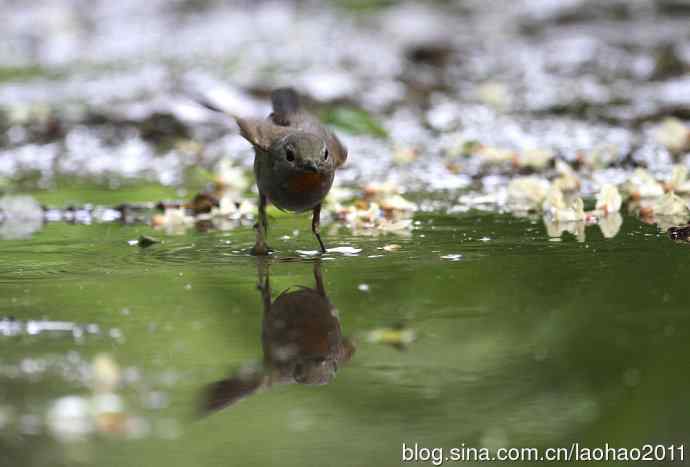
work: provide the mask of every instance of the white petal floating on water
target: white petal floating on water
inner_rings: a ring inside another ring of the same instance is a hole
[[[548,215],[544,215],[543,218],[544,223],[547,233],[551,240],[559,241],[562,234],[566,232],[572,234],[578,242],[584,242],[586,239],[585,222],[570,222],[556,221],[552,219]]]
[[[655,216],[687,217],[690,213],[687,202],[682,198],[672,192],[669,192],[657,200],[657,201],[653,208]]]
[[[160,228],[171,234],[181,234],[185,233],[187,228],[193,225],[195,221],[194,217],[187,215],[187,214],[184,208],[166,208],[164,213],[153,216],[152,221],[151,221],[154,228]]]
[[[579,177],[572,167],[563,161],[559,160],[556,163],[556,170],[561,175],[553,181],[553,185],[555,186],[564,192],[573,192],[579,190],[581,185],[581,181]]]
[[[598,220],[598,224],[603,236],[608,239],[614,237],[618,234],[623,223],[623,219],[622,215],[618,212],[612,212]]]
[[[581,222],[585,220],[584,205],[583,200],[578,197],[567,202],[563,193],[559,188],[554,186],[550,189],[542,206],[544,212],[551,220],[559,222]]]
[[[296,253],[303,256],[315,256],[319,254],[321,252],[317,250],[296,250]]]
[[[602,211],[605,215],[609,213],[619,212],[622,204],[622,197],[616,186],[611,184],[607,184],[601,187],[601,191],[597,194],[596,201],[596,210]]]
[[[508,190],[507,201],[511,208],[517,210],[531,210],[539,208],[546,197],[550,186],[549,180],[533,176],[527,177],[516,177],[508,184]]]
[[[450,254],[439,257],[442,259],[446,259],[452,261],[460,261],[463,257],[463,255],[461,254]]]
[[[378,328],[380,329],[375,329],[368,332],[366,338],[369,343],[393,345],[399,347],[404,347],[412,343],[416,340],[416,334],[413,329],[397,328]]]
[[[329,248],[328,247],[327,252],[332,253],[340,253],[348,255],[354,255],[359,253],[363,250],[361,249],[348,246],[341,246],[339,247]]]

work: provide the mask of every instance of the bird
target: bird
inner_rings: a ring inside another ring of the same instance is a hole
[[[326,253],[326,248],[320,234],[320,218],[322,203],[332,186],[336,170],[344,164],[348,157],[348,150],[335,134],[301,106],[298,94],[293,87],[277,88],[271,93],[272,113],[265,119],[245,118],[233,116],[240,130],[240,135],[253,146],[255,154],[253,167],[259,194],[258,207],[258,220],[255,225],[256,241],[251,253],[259,256],[268,255],[271,251],[266,241],[268,226],[266,207],[270,202],[281,210],[298,213],[312,211],[311,229],[318,242],[321,253]]]
[[[269,259],[261,256],[257,261],[258,288],[263,308],[262,335],[263,364],[261,368],[247,368],[205,386],[201,395],[200,415],[206,415],[230,406],[259,391],[269,389],[274,386],[287,384],[320,385],[329,384],[334,379],[339,368],[350,361],[355,351],[354,343],[342,333],[339,319],[334,306],[327,295],[321,271],[321,265],[318,259],[313,263],[314,288],[299,286],[285,290],[273,300],[271,289]]]

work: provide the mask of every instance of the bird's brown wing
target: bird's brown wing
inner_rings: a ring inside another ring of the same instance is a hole
[[[344,144],[340,140],[336,135],[328,131],[327,134],[327,144],[330,152],[334,155],[336,163],[336,167],[340,167],[346,162],[348,155],[348,151]]]
[[[253,145],[266,150],[276,141],[286,136],[290,131],[289,127],[281,126],[274,124],[271,120],[245,119],[238,117],[234,117],[239,127],[242,136]]]

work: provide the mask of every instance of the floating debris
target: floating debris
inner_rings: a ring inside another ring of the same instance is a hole
[[[296,250],[296,253],[300,255],[310,257],[319,255],[321,252],[318,250]]]
[[[364,190],[363,198],[347,206],[336,205],[331,208],[335,211],[336,219],[344,223],[355,232],[371,234],[392,233],[400,233],[407,236],[412,227],[412,216],[417,209],[417,205],[403,198],[398,192],[398,186],[393,184],[382,184],[380,185],[368,185]]]
[[[186,210],[183,208],[174,208],[165,208],[163,214],[154,215],[151,220],[151,224],[155,228],[164,230],[167,234],[182,234],[195,224],[195,218],[187,214]]]
[[[543,209],[545,216],[556,222],[585,222],[584,204],[582,198],[576,197],[567,202],[562,191],[556,187],[552,187],[549,191],[543,204]]]
[[[332,253],[341,253],[348,256],[354,256],[358,254],[363,250],[361,249],[348,246],[341,246],[339,247],[329,248],[328,247],[327,252]]]
[[[560,240],[564,233],[568,233],[574,236],[578,242],[584,242],[586,238],[586,226],[585,222],[569,221],[560,221],[552,219],[549,215],[544,215],[543,220],[547,234],[552,240]]]
[[[550,184],[548,180],[534,176],[518,177],[511,180],[508,185],[507,198],[507,202],[512,210],[521,211],[528,211],[540,209],[543,202],[546,197],[549,190]]]
[[[682,198],[672,192],[668,192],[657,200],[653,208],[654,216],[662,216],[686,218],[690,215],[690,210],[688,207],[688,203]]]
[[[461,254],[447,254],[449,255],[440,256],[441,259],[446,259],[452,261],[460,261],[463,257],[463,255]]]
[[[622,204],[622,197],[616,186],[611,184],[605,184],[597,195],[595,209],[602,212],[605,217],[610,213],[615,213],[619,212]]]
[[[96,324],[80,325],[72,322],[60,321],[38,320],[30,320],[25,322],[12,319],[5,318],[0,320],[0,335],[9,336],[15,336],[24,334],[33,335],[37,335],[48,332],[63,333],[70,333],[77,337],[81,337],[84,333],[95,334],[100,334],[100,327]]]
[[[581,181],[579,177],[569,164],[559,159],[556,163],[556,170],[560,176],[553,181],[553,185],[565,193],[575,192],[580,190],[581,185]]]
[[[686,226],[674,227],[670,227],[667,231],[670,239],[675,240],[690,241],[690,225],[684,225]]]
[[[366,335],[366,339],[369,343],[389,345],[399,350],[403,350],[405,349],[416,340],[416,332],[412,329],[401,326],[380,328],[369,331]]]
[[[623,224],[623,216],[618,212],[612,212],[598,219],[597,223],[603,236],[608,239],[613,238],[619,233],[621,228]]]
[[[398,244],[388,244],[384,246],[381,248],[385,251],[390,252],[399,251],[401,248],[402,247]]]
[[[142,235],[136,240],[128,240],[128,244],[132,246],[136,245],[142,248],[147,248],[155,244],[160,243],[160,240],[150,236]]]

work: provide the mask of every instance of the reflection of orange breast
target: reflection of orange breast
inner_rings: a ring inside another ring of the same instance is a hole
[[[290,192],[302,193],[315,191],[319,189],[321,185],[322,176],[317,173],[306,173],[294,176],[289,179],[289,188]]]

